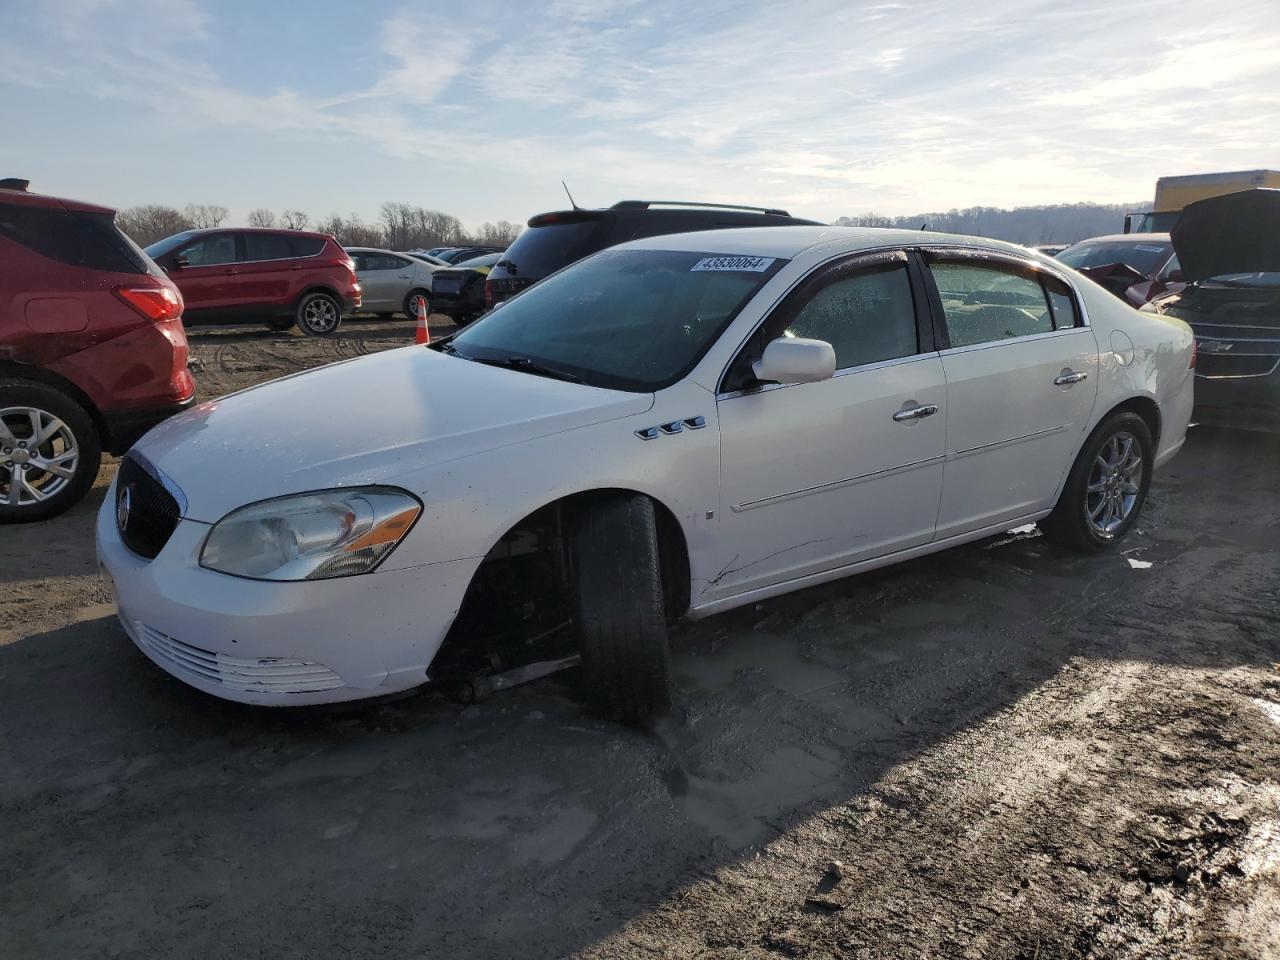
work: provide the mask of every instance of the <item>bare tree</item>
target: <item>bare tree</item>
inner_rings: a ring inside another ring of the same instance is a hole
[[[193,225],[183,212],[173,208],[160,205],[145,205],[132,207],[120,212],[117,216],[117,225],[140,246],[145,246],[177,233],[192,229]]]
[[[183,215],[195,228],[218,228],[229,215],[229,209],[221,205],[189,204],[183,209]]]
[[[309,226],[310,220],[308,214],[300,210],[293,209],[281,211],[281,223],[284,228],[292,230],[305,230]]]
[[[477,242],[485,245],[508,246],[516,239],[521,231],[520,226],[505,220],[500,220],[495,223],[485,222],[478,227],[473,235]]]
[[[247,221],[248,227],[269,228],[276,226],[276,218],[274,213],[270,209],[264,208],[258,208],[253,210],[248,214]]]

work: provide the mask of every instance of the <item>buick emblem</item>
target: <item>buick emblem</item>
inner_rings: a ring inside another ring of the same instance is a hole
[[[116,517],[118,529],[123,532],[126,528],[129,520],[132,502],[132,493],[133,487],[130,485],[123,488],[118,495],[116,509]]]

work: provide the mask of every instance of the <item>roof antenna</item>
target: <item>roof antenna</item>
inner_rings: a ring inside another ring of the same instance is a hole
[[[562,180],[562,185],[571,202],[572,208],[576,211],[580,209],[569,190],[566,183]]]
[[[921,224],[920,230],[923,231],[927,229],[929,225],[927,221]]]

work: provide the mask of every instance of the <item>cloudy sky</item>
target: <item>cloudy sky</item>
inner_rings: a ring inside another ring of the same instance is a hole
[[[319,0],[289,4],[243,0],[0,0],[0,175],[28,176],[36,189],[115,205],[221,203],[238,219],[257,206],[375,215],[382,200],[395,200],[446,210],[471,224],[488,219],[518,219],[563,205],[562,178],[582,205],[604,205],[623,198],[692,199],[777,205],[820,220],[869,211],[898,214],[978,204],[1003,206],[1084,200],[1126,202],[1149,198],[1158,175],[1280,166],[1280,22],[1274,0],[1179,2],[992,0],[697,2],[582,0],[383,3]]]

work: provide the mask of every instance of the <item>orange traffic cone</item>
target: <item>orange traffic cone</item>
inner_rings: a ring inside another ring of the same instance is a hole
[[[430,336],[428,326],[428,315],[426,301],[425,297],[418,297],[416,301],[417,322],[415,336],[415,343],[419,345],[430,343]]]

